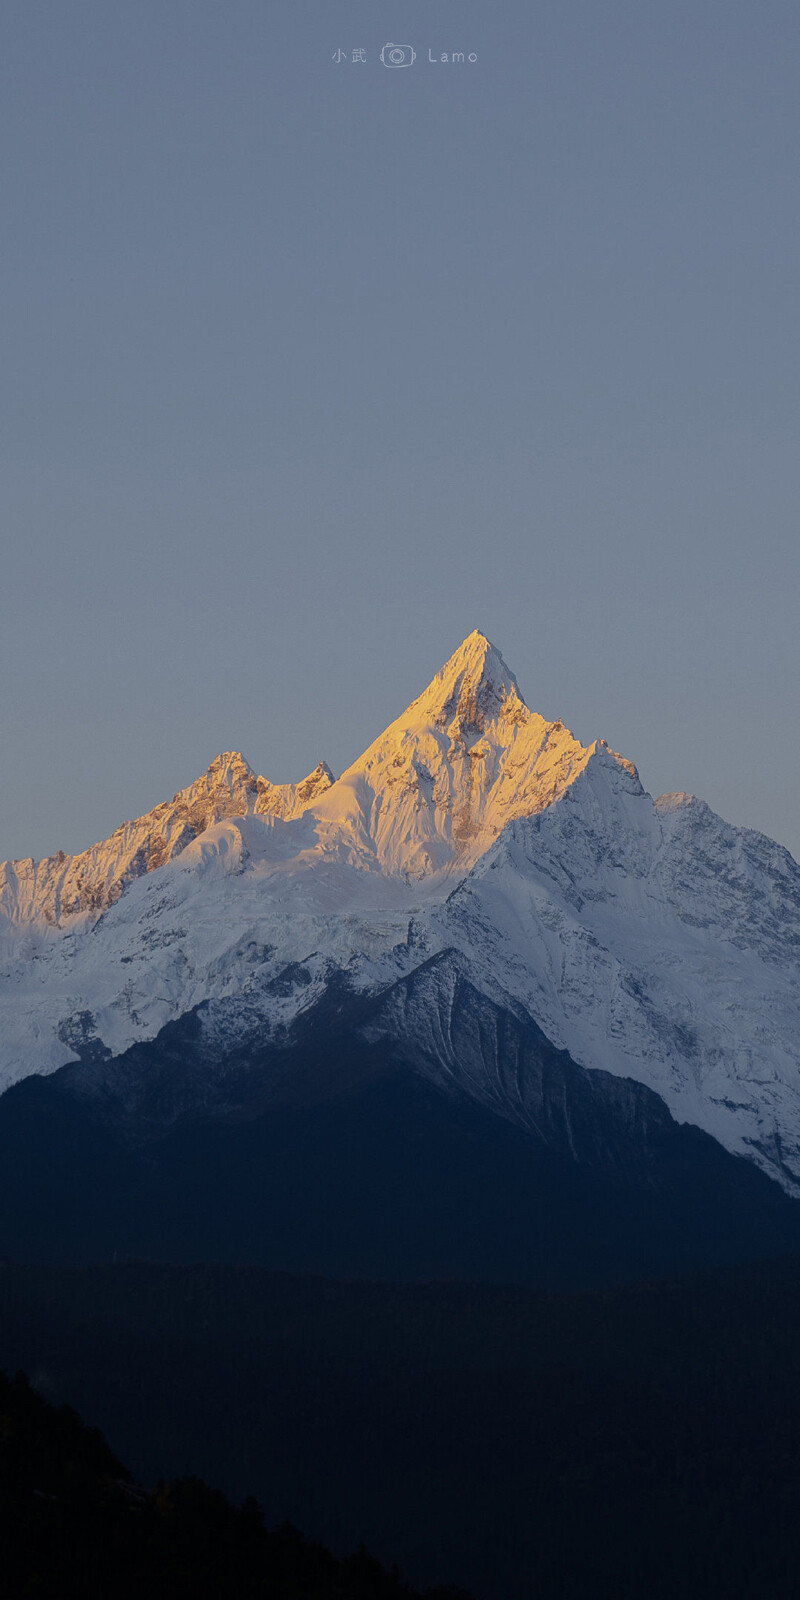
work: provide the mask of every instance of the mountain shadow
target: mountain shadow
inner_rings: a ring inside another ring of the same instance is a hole
[[[334,983],[280,1047],[253,1036],[226,1051],[210,1047],[201,1009],[114,1061],[84,1061],[46,1078],[29,1077],[0,1098],[0,1253],[12,1259],[75,1263],[115,1257],[260,1263],[273,1269],[388,1280],[446,1278],[557,1286],[596,1284],[800,1249],[800,1208],[752,1164],[729,1154],[705,1133],[674,1122],[659,1097],[638,1083],[581,1067],[551,1045],[530,1017],[489,1001],[446,956],[428,963],[381,996],[363,1000]]]

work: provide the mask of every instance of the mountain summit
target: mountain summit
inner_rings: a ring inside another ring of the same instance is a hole
[[[784,849],[755,832],[730,827],[701,802],[685,796],[649,797],[633,765],[597,741],[586,748],[562,725],[529,710],[499,650],[473,631],[419,696],[336,781],[323,762],[298,785],[269,783],[235,751],[220,755],[197,782],[79,856],[7,864],[0,871],[0,1084],[63,1069],[103,1071],[103,1093],[112,1095],[116,1066],[191,1022],[191,1050],[157,1104],[171,1106],[178,1081],[184,1109],[233,1092],[231,1060],[261,1061],[258,1095],[276,1094],[300,1040],[332,1038],[330,1016],[354,1012],[348,1060],[366,1047],[413,1055],[414,1070],[520,1127],[542,1129],[542,1082],[525,1062],[530,1030],[581,1071],[652,1094],[676,1124],[703,1130],[727,1150],[756,1164],[792,1194],[800,1193],[800,869]]]
[[[566,791],[592,755],[559,722],[551,723],[527,709],[513,674],[496,648],[477,630],[466,639],[424,691],[363,753],[315,809],[323,825],[325,842],[342,856],[404,879],[426,880],[471,867],[511,818],[537,813]]]
[[[481,719],[492,712],[496,713],[507,699],[515,697],[523,703],[515,676],[507,666],[499,650],[478,630],[474,630],[463,642],[408,711],[425,712],[431,717],[452,720],[457,717],[468,727],[471,718],[474,726],[479,727]]]

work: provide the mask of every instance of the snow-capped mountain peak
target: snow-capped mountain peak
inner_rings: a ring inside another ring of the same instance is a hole
[[[89,1048],[114,1056],[200,1006],[211,1047],[248,1029],[258,1038],[283,1039],[338,973],[351,991],[377,993],[439,952],[447,952],[494,1005],[516,1007],[577,1064],[637,1080],[660,1095],[677,1120],[696,1124],[800,1193],[800,987],[800,869],[785,850],[757,833],[728,826],[702,801],[678,793],[651,800],[633,765],[599,740],[585,747],[563,725],[529,710],[503,657],[482,633],[472,632],[427,686],[336,781],[323,761],[299,784],[275,784],[257,775],[238,751],[223,752],[195,783],[79,856],[10,863],[0,870],[1,985],[0,1071],[3,1081],[57,1068]],[[431,1057],[448,1034],[448,1017],[431,1018]]]
[[[563,794],[589,760],[596,746],[583,747],[560,721],[550,722],[526,707],[515,678],[500,653],[481,632],[470,634],[424,691],[379,736],[314,807],[324,846],[357,864],[412,881],[467,871],[511,818],[537,813]]]

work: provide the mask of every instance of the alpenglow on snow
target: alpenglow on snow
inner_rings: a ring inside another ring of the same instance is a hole
[[[680,793],[654,800],[643,790],[635,766],[598,741],[584,748],[564,726],[529,710],[504,659],[481,633],[473,631],[415,702],[336,781],[324,761],[299,785],[276,784],[256,775],[238,752],[221,754],[195,784],[81,854],[0,866],[0,1088],[79,1059],[113,1059],[199,1006],[210,1046],[255,1034],[280,1046],[336,978],[354,993],[378,994],[446,950],[471,984],[493,1002],[532,1018],[550,1041],[580,1065],[632,1079],[656,1091],[677,1121],[702,1128],[733,1153],[749,1157],[792,1193],[800,1194],[800,868],[785,849],[756,832],[727,825],[701,801]],[[467,1065],[451,1058],[444,996],[440,1014],[418,1018],[429,1051],[479,1099],[497,1097],[490,1060],[476,1047]],[[274,982],[301,966],[303,983]],[[514,1118],[514,1101],[505,1096],[501,1114]]]

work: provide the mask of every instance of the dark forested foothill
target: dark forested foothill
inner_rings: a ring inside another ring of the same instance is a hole
[[[268,1532],[255,1500],[247,1500],[238,1508],[196,1476],[160,1484],[149,1492],[135,1485],[97,1430],[86,1428],[71,1407],[54,1407],[31,1388],[24,1373],[11,1378],[0,1372],[0,1537],[2,1541],[0,1592],[4,1600],[184,1600],[257,1600],[413,1600],[414,1593],[363,1549],[339,1561],[288,1524]],[[428,1600],[459,1600],[456,1590],[428,1591]]]
[[[51,1400],[69,1401],[103,1430],[141,1483],[201,1477],[238,1503],[254,1494],[272,1527],[289,1520],[340,1556],[361,1543],[418,1589],[454,1582],[483,1600],[740,1600],[800,1593],[800,1264],[796,1257],[681,1279],[577,1294],[469,1284],[369,1284],[294,1277],[248,1268],[123,1263],[80,1269],[0,1267],[0,1366],[25,1367]],[[79,1494],[79,1547],[88,1528],[104,1551],[109,1527],[134,1522],[151,1531],[135,1559],[154,1559],[159,1582],[202,1551],[201,1580],[224,1585],[189,1592],[247,1595],[261,1589],[223,1588],[237,1562],[284,1546],[254,1533],[248,1517],[195,1483],[148,1495],[140,1513],[117,1469],[94,1438],[92,1492]],[[307,1600],[334,1595],[344,1569],[299,1543],[296,1554],[316,1573],[299,1592]],[[47,1517],[48,1538],[65,1538],[63,1501],[28,1500],[26,1516]],[[342,1596],[397,1594],[375,1573],[375,1588],[357,1589],[349,1576]],[[62,1495],[42,1476],[31,1488]],[[136,1594],[182,1593],[152,1585]],[[222,1530],[209,1556],[208,1529]],[[109,1503],[96,1510],[97,1483]],[[214,1561],[234,1562],[215,1577]]]

